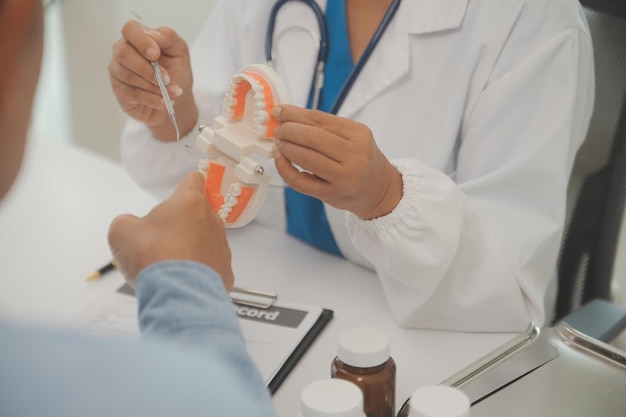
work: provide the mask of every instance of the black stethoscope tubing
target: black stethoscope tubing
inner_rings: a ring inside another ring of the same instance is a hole
[[[323,74],[328,55],[329,41],[328,29],[326,24],[325,15],[314,0],[278,0],[271,9],[266,35],[265,50],[266,60],[271,66],[272,60],[272,56],[273,38],[276,20],[280,8],[286,3],[290,1],[301,1],[308,5],[314,13],[319,27],[320,35],[320,47],[319,45],[316,69],[312,83],[312,90],[314,91],[313,106],[315,110],[318,106],[318,99],[323,83]],[[377,44],[380,40],[398,10],[401,0],[393,0],[382,20],[365,50],[344,84],[330,110],[329,113],[333,114],[337,114],[358,76],[369,59]]]

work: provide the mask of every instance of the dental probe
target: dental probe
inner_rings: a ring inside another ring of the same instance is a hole
[[[176,133],[176,139],[178,143],[180,140],[180,134],[175,115],[175,112],[170,98],[165,85],[160,67],[157,61],[150,61],[154,71],[155,77],[163,98],[167,111],[169,117],[175,129]],[[147,32],[147,29],[139,15],[131,11],[133,15],[140,24],[144,32]]]

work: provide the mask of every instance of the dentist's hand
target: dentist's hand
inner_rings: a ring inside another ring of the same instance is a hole
[[[172,195],[161,204],[155,207],[147,216],[140,218],[127,214],[116,217],[110,225],[108,238],[112,253],[118,267],[130,285],[134,287],[135,279],[142,269],[157,262],[172,260],[190,260],[207,265],[219,274],[227,291],[232,289],[234,281],[233,272],[231,268],[231,254],[227,240],[224,223],[211,209],[204,195],[204,177],[198,172],[192,172],[186,176]]]
[[[191,70],[189,52],[186,42],[175,32],[169,28],[162,27],[145,32],[138,21],[132,19],[123,26],[121,39],[114,43],[112,57],[108,67],[112,89],[123,111],[133,118],[146,124],[156,138],[165,141],[174,141],[176,137],[175,130],[168,116],[154,73],[151,61],[158,61],[171,99],[173,101],[181,136],[193,130],[198,118],[198,111],[192,92],[193,77]]]
[[[297,191],[317,198],[337,208],[347,210],[364,219],[371,219],[388,214],[396,207],[402,196],[402,176],[378,148],[368,127],[355,121],[318,111],[308,110],[288,105],[281,105],[272,111],[279,124],[276,136],[275,163],[278,172],[286,183]],[[302,172],[295,168],[293,164],[303,168]]]

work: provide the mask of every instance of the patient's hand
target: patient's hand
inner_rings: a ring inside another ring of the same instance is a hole
[[[213,268],[222,278],[226,290],[230,291],[233,287],[234,279],[231,267],[231,254],[227,240],[223,221],[214,214],[205,198],[204,189],[204,178],[198,171],[187,175],[168,199],[156,207],[146,216],[141,218],[127,214],[116,217],[111,224],[109,230],[109,243],[117,265],[130,285],[134,286],[135,279],[142,269],[157,262],[172,260],[188,260],[198,262]]]

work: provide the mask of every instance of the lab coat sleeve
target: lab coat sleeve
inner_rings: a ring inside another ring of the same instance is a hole
[[[412,327],[473,331],[520,331],[532,321],[539,325],[548,324],[552,313],[545,306],[546,293],[554,275],[565,214],[566,189],[575,154],[584,138],[592,111],[594,90],[592,50],[589,34],[576,29],[567,29],[553,35],[534,46],[508,70],[503,72],[485,87],[474,107],[468,110],[462,127],[456,174],[449,176],[413,158],[392,161],[403,176],[403,198],[393,212],[383,217],[366,221],[348,213],[346,219],[348,232],[354,245],[375,267],[392,310],[401,324]]]
[[[211,125],[221,110],[222,102],[233,75],[243,66],[250,63],[263,62],[261,51],[248,51],[245,46],[251,43],[245,40],[250,32],[260,30],[245,22],[253,21],[255,13],[259,13],[259,4],[253,8],[244,6],[241,0],[217,1],[209,18],[190,47],[191,64],[194,77],[193,92],[199,113],[199,118],[195,127],[181,139],[191,147],[187,148],[178,143],[158,141],[144,124],[130,119],[122,134],[120,151],[122,163],[125,169],[137,184],[160,199],[167,198],[185,174],[196,168],[198,160],[203,156],[194,145],[201,124]]]

